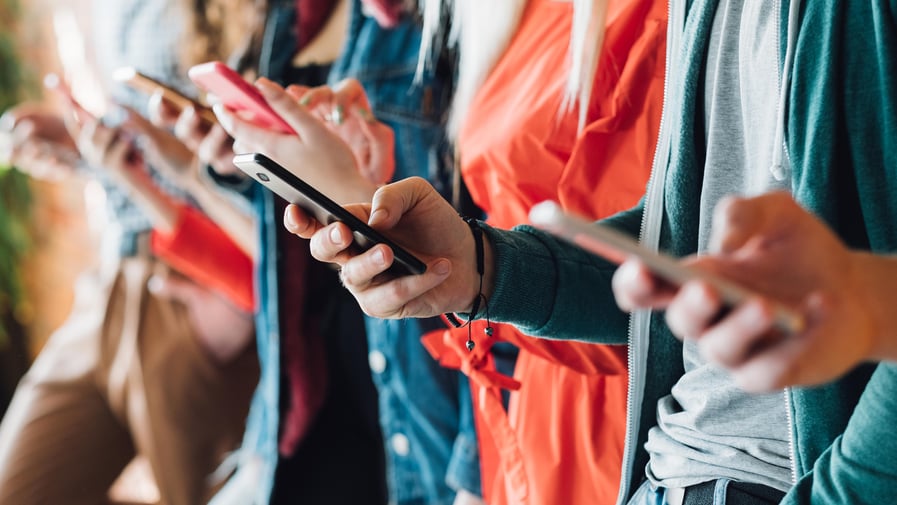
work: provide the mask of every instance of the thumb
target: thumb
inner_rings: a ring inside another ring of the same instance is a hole
[[[259,78],[256,82],[256,87],[273,110],[302,138],[307,138],[322,130],[323,126],[307,109],[296,102],[295,98],[279,86],[266,78]]]
[[[373,196],[371,206],[371,214],[368,220],[369,225],[378,229],[389,229],[395,226],[401,219],[403,215],[409,211],[435,191],[427,181],[419,177],[411,177],[379,188]]]
[[[789,194],[781,192],[775,192],[751,198],[726,197],[720,200],[713,212],[712,227],[709,242],[709,251],[723,254],[730,253],[742,247],[754,237],[773,234],[782,224],[782,217],[790,214],[785,209],[790,205],[796,205]]]

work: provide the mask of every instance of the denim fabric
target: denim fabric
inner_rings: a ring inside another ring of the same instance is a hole
[[[377,363],[378,352],[385,369],[373,375],[379,391],[380,422],[384,433],[391,502],[406,505],[451,503],[457,488],[480,494],[478,453],[468,381],[459,372],[442,369],[427,353],[418,340],[425,331],[440,324],[438,320],[381,321],[367,320],[370,348],[369,363]],[[360,2],[355,1],[343,57],[334,64],[330,79],[334,82],[352,75],[364,84],[375,115],[396,130],[396,177],[424,176],[445,192],[450,188],[446,150],[441,123],[450,99],[451,79],[436,80],[436,70],[427,74],[420,84],[413,84],[421,32],[410,20],[391,30],[383,30],[374,20],[361,14]],[[254,204],[260,222],[261,246],[257,270],[257,293],[260,310],[257,314],[258,351],[262,373],[249,416],[244,442],[237,459],[238,471],[211,505],[227,505],[241,503],[266,504],[271,499],[277,472],[281,385],[277,267],[275,226],[280,226],[280,216],[275,215],[272,194],[255,185],[239,188]],[[291,54],[278,48],[294,48],[294,0],[273,1],[267,22],[259,74],[276,79],[286,74]]]
[[[427,504],[434,505],[451,504],[458,488],[480,495],[479,456],[468,380],[460,372],[443,368],[428,353],[419,340],[428,331],[446,327],[439,319],[385,320],[366,318],[370,364],[379,395],[380,422],[385,444],[390,502],[405,505]],[[451,97],[452,73],[449,65],[438,65],[418,82],[414,82],[421,34],[418,25],[407,20],[394,29],[386,30],[361,13],[360,2],[353,4],[349,39],[345,43],[343,56],[332,68],[330,80],[333,84],[346,77],[358,78],[366,90],[375,116],[393,128],[396,136],[396,179],[419,176],[429,179],[446,197],[451,185],[451,163],[446,161],[443,122]]]

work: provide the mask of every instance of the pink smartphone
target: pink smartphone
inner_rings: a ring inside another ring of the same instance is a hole
[[[258,126],[282,133],[296,134],[294,130],[273,110],[256,88],[249,83],[233,70],[220,62],[214,61],[194,66],[188,71],[188,75],[195,84],[205,91],[214,95],[220,99],[225,106],[237,112],[240,117]]]

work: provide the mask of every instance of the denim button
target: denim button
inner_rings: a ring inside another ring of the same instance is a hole
[[[410,451],[410,443],[408,437],[401,433],[396,433],[390,437],[390,445],[392,449],[397,455],[402,456],[407,456]]]
[[[368,356],[369,366],[372,371],[377,374],[383,373],[385,370],[387,365],[387,361],[385,355],[381,351],[375,350],[370,352]]]

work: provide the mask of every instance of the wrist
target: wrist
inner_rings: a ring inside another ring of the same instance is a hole
[[[882,360],[897,361],[897,314],[891,301],[894,295],[894,281],[897,277],[897,257],[880,255],[863,252],[851,252],[852,266],[856,280],[855,293],[860,296],[861,302],[860,307],[867,312],[872,336],[872,344],[868,358],[874,360]]]

